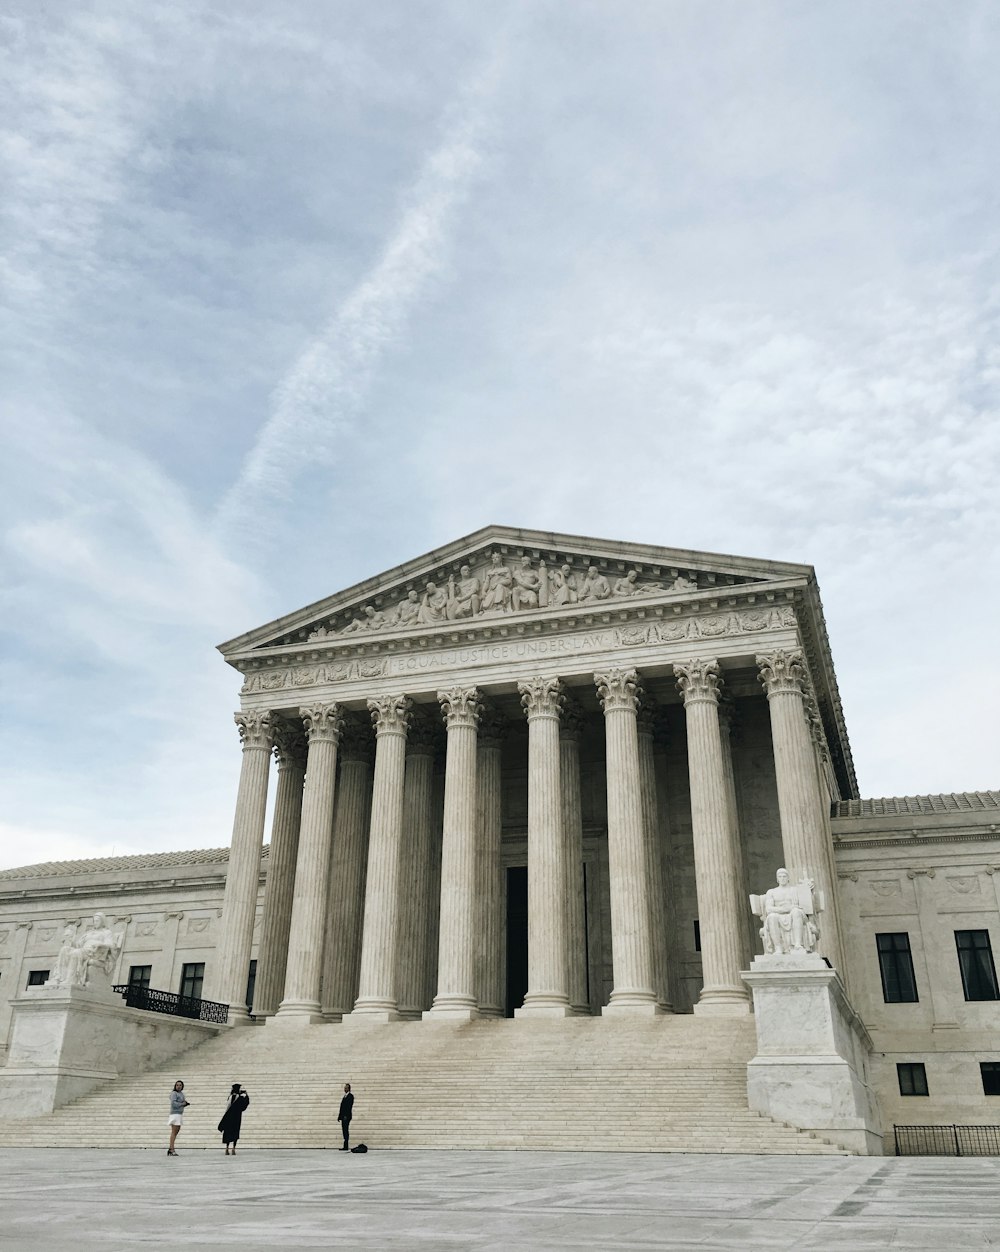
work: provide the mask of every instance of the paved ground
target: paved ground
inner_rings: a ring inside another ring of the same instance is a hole
[[[251,1151],[229,1160],[220,1152],[191,1151],[169,1160],[163,1151],[31,1149],[0,1149],[0,1246],[7,1252],[121,1252],[152,1248],[238,1249],[242,1252],[340,1247],[442,1249],[684,1249],[834,1250],[1000,1248],[1000,1159],[744,1157],[625,1154],[430,1152]]]

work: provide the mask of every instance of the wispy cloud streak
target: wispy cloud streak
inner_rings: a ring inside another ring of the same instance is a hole
[[[273,394],[271,417],[264,423],[238,477],[221,502],[217,515],[217,532],[223,540],[245,531],[251,509],[257,528],[262,512],[288,499],[298,475],[305,467],[334,461],[338,435],[351,427],[385,349],[399,337],[428,283],[446,267],[450,229],[483,164],[483,149],[490,116],[489,103],[499,72],[500,56],[495,56],[472,79],[446,113],[441,141],[427,157],[403,200],[403,210],[377,261],[348,295],[328,323],[304,348]]]

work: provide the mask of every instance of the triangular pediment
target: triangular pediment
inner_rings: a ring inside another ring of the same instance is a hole
[[[640,602],[709,597],[746,585],[808,579],[813,574],[810,566],[520,529],[493,525],[367,580],[219,646],[227,660],[260,649],[296,647],[315,642],[352,643],[409,633],[484,625],[492,621],[545,613],[598,611]]]

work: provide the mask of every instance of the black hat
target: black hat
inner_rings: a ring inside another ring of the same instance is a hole
[[[237,1082],[237,1083],[232,1084],[231,1090],[231,1094],[238,1093],[241,1089],[241,1084]]]

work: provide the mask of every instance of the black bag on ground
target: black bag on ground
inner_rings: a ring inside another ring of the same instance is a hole
[[[353,1153],[367,1153],[369,1148],[363,1143],[359,1143],[354,1147],[349,1150]]]

